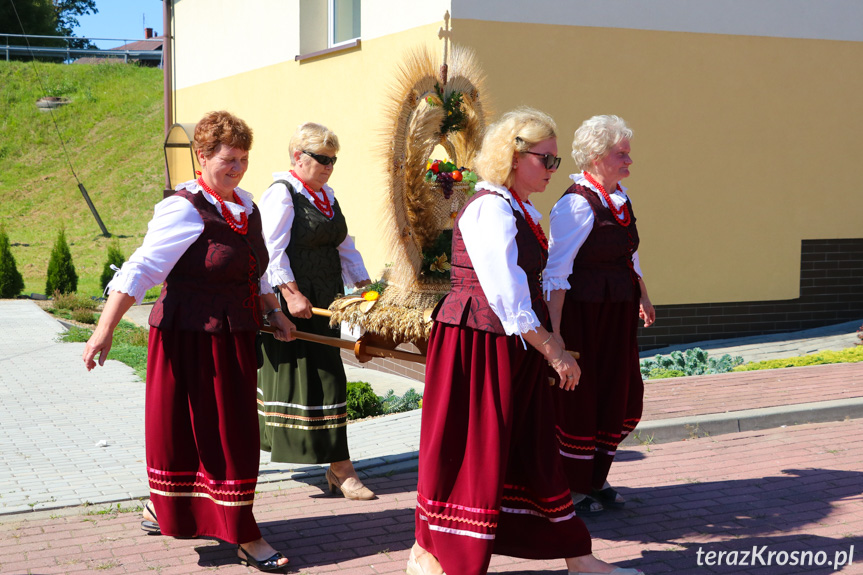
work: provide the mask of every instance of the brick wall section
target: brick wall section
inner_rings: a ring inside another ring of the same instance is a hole
[[[863,238],[858,239],[806,240],[802,241],[801,260],[800,297],[792,300],[781,300],[657,306],[657,321],[651,328],[639,330],[639,344],[642,351],[671,345],[717,339],[794,331],[845,322],[863,318]],[[424,365],[388,359],[375,359],[362,366],[422,381],[424,376]],[[359,365],[352,352],[342,350],[342,357],[346,364]]]
[[[863,239],[803,240],[801,254],[800,297],[796,299],[683,305],[657,305],[657,320],[653,327],[639,330],[639,343],[642,350],[700,341],[793,331],[823,326],[863,318]]]

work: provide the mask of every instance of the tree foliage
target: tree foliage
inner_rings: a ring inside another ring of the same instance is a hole
[[[22,275],[18,271],[14,257],[11,252],[9,239],[4,227],[0,225],[0,298],[13,298],[19,295],[24,288],[24,283]]]
[[[89,14],[97,14],[98,10],[95,4],[95,0],[55,0],[53,1],[57,16],[57,32],[62,35],[68,36],[72,36],[75,30],[80,24],[77,17]]]
[[[73,293],[77,290],[78,277],[72,260],[72,256],[65,237],[65,229],[61,228],[52,250],[47,270],[46,295],[52,295],[56,291],[62,294]]]
[[[0,4],[0,34],[15,34],[59,36],[73,36],[75,30],[79,25],[78,17],[88,14],[97,14],[96,0],[2,0]],[[67,41],[40,38],[30,40],[30,46],[65,46]],[[73,48],[81,48],[94,47],[88,40],[69,40],[69,46]],[[27,45],[23,38],[8,38],[10,45]]]
[[[103,292],[113,277],[115,272],[115,268],[119,268],[125,262],[125,258],[120,250],[119,243],[116,239],[108,246],[107,256],[107,260],[104,266],[100,279]]]

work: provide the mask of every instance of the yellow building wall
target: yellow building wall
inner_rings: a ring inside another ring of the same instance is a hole
[[[561,167],[544,195],[534,203],[546,214],[570,182],[572,134],[584,119],[596,114],[618,114],[634,129],[632,176],[623,182],[632,197],[642,243],[640,255],[653,303],[672,304],[798,298],[801,239],[863,238],[863,208],[857,142],[863,123],[863,43],[526,24],[456,20],[453,26],[455,42],[470,43],[484,64],[493,105],[501,112],[526,103],[550,113],[558,122]]]
[[[494,22],[454,19],[454,40],[476,50],[487,74],[489,105],[501,112],[526,103],[552,114],[559,126],[559,150],[564,160],[548,189],[535,203],[545,215],[567,186],[574,167],[569,152],[573,130],[590,115],[605,113],[619,114],[634,128],[632,177],[623,182],[632,197],[642,240],[640,255],[651,296],[655,304],[671,304],[786,299],[798,297],[801,240],[863,237],[863,201],[857,172],[856,140],[863,123],[863,43]],[[377,278],[387,260],[380,220],[385,166],[379,150],[387,124],[380,112],[393,69],[406,49],[424,43],[439,51],[438,23],[368,40],[358,49],[299,63],[290,61],[177,90],[176,122],[193,122],[210,109],[228,109],[242,117],[256,130],[251,166],[241,186],[259,196],[271,181],[271,172],[288,168],[287,142],[296,126],[305,120],[322,122],[338,133],[343,147],[331,182],[372,276]]]
[[[297,126],[306,121],[322,122],[338,135],[341,146],[338,162],[330,181],[348,223],[349,234],[354,235],[372,279],[379,278],[388,260],[388,248],[382,242],[382,209],[384,197],[384,161],[379,149],[386,144],[384,133],[387,120],[382,116],[382,106],[398,56],[410,48],[424,42],[438,49],[437,35],[440,24],[421,27],[362,43],[361,48],[300,62],[291,61],[242,73],[220,80],[200,84],[177,91],[176,122],[195,122],[208,110],[226,109],[243,118],[254,129],[254,142],[250,158],[250,167],[240,186],[258,197],[272,182],[272,172],[290,169],[288,142]]]

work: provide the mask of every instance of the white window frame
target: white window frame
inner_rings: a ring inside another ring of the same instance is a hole
[[[360,18],[360,35],[338,42],[334,42],[335,36],[336,0],[328,0],[328,20],[327,43],[330,48],[336,48],[347,45],[354,45],[361,37],[362,22],[361,21],[361,5],[359,13],[355,17]]]

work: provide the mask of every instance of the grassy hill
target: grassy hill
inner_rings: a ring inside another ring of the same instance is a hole
[[[83,183],[109,232],[116,238],[126,259],[140,245],[154,206],[161,198],[164,185],[162,70],[120,64],[72,65],[0,61],[0,193],[5,200],[0,220],[8,233],[16,263],[26,282],[24,293],[44,293],[48,259],[59,229],[64,226],[79,279],[78,293],[97,296],[100,292],[99,277],[107,257],[108,244],[115,240],[103,237],[78,188],[72,169]],[[39,110],[34,103],[44,95],[70,98],[71,103],[50,113]],[[55,120],[68,154],[68,162],[55,127]]]

